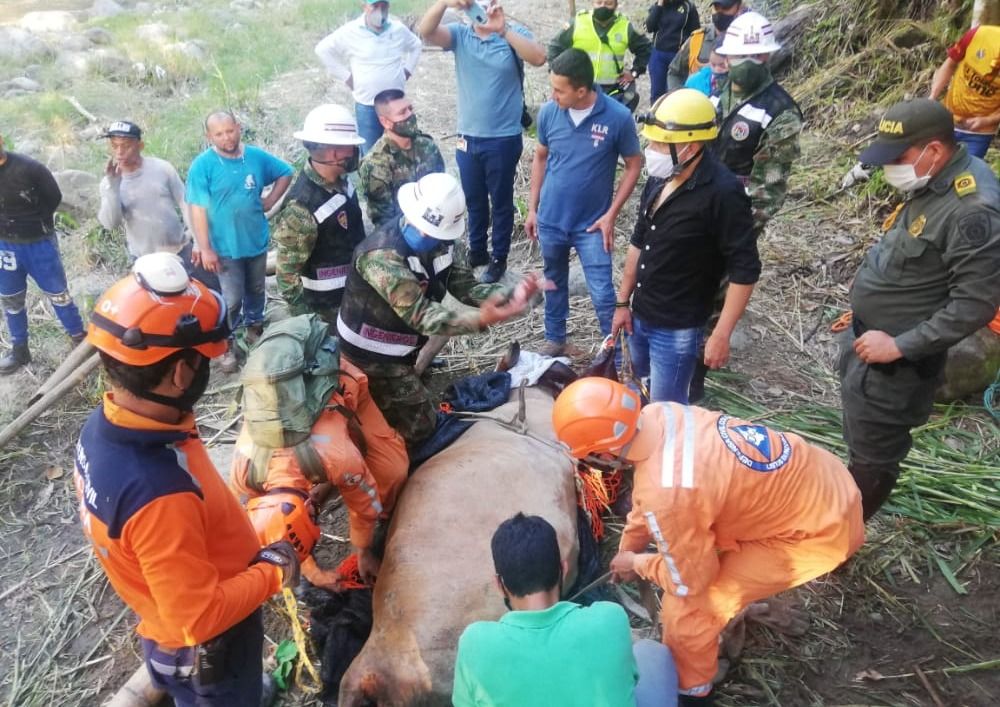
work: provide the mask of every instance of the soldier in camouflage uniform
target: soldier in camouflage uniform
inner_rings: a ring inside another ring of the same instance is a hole
[[[952,116],[943,105],[928,99],[914,99],[893,105],[879,124],[878,138],[859,157],[864,164],[882,165],[886,181],[907,197],[885,222],[882,237],[866,255],[852,286],[853,331],[845,332],[839,364],[845,436],[849,453],[849,468],[862,493],[864,517],[869,519],[888,497],[897,480],[900,464],[912,445],[910,430],[927,422],[949,347],[988,324],[1000,305],[1000,184],[988,165],[955,142]]]
[[[369,219],[375,228],[398,219],[401,214],[396,199],[396,193],[403,184],[417,181],[427,174],[444,171],[444,162],[441,154],[431,135],[419,131],[411,102],[400,89],[391,89],[380,92],[374,99],[374,106],[380,123],[384,130],[382,137],[367,151],[359,169],[361,190],[366,202]]]
[[[316,312],[332,325],[341,301],[354,248],[365,238],[362,212],[355,189],[346,175],[357,169],[360,145],[364,142],[357,133],[355,119],[347,108],[333,104],[324,104],[312,110],[306,118],[303,129],[293,135],[302,142],[310,156],[289,192],[272,234],[277,247],[276,280],[291,315]]]
[[[769,56],[781,46],[774,40],[772,24],[757,12],[746,12],[735,18],[729,26],[722,44],[716,50],[720,55],[727,56],[729,64],[729,80],[719,96],[711,99],[716,105],[720,123],[719,135],[714,144],[714,151],[723,163],[742,180],[751,198],[755,232],[758,238],[763,235],[766,224],[782,206],[787,190],[787,184],[793,162],[800,156],[799,135],[802,129],[802,114],[795,101],[772,77],[768,64]],[[695,402],[702,397],[707,367],[703,360],[697,366],[690,390],[690,401]],[[714,309],[707,325],[704,340],[708,340],[719,318],[728,283],[723,282],[717,295]]]
[[[414,183],[403,184],[397,196],[403,216],[378,228],[357,247],[336,326],[342,353],[368,376],[370,393],[390,424],[403,436],[412,451],[435,431],[436,408],[431,395],[413,368],[419,350],[430,335],[451,335],[475,333],[522,312],[540,285],[537,277],[528,276],[511,291],[501,284],[478,284],[467,264],[456,259],[455,241],[465,232],[465,198],[456,179],[447,174],[433,173]],[[442,301],[448,293],[467,306],[457,309],[442,305]]]

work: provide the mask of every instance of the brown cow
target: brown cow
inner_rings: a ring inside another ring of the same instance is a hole
[[[563,557],[571,568],[576,567],[578,550],[576,497],[572,461],[555,447],[488,421],[478,422],[452,445],[423,464],[404,487],[391,522],[384,559],[374,592],[373,607],[374,622],[370,637],[341,682],[339,703],[342,707],[424,705],[450,705],[456,645],[463,629],[474,620],[498,620],[506,611],[495,585],[490,540],[498,524],[520,511],[545,517],[556,528]],[[554,442],[551,426],[552,398],[539,390],[525,390],[527,426],[534,434]],[[519,409],[515,399],[489,414],[501,419],[510,419]],[[574,568],[563,583],[571,587],[576,576]]]

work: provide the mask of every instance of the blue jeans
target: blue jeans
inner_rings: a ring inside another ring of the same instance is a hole
[[[615,302],[615,294],[612,279],[612,255],[604,250],[602,234],[598,231],[592,232],[581,231],[567,232],[538,223],[538,237],[543,258],[545,277],[555,285],[555,289],[545,292],[545,307],[544,324],[546,340],[564,344],[566,338],[566,322],[569,312],[568,281],[570,248],[576,250],[581,263],[592,302],[596,312],[602,334],[606,336],[610,334]]]
[[[363,155],[370,151],[375,142],[382,136],[384,129],[380,123],[374,106],[369,106],[358,103],[355,103],[355,111],[357,123],[358,133],[361,137],[365,139],[365,143],[360,147],[361,155]]]
[[[29,274],[49,300],[55,313],[63,327],[71,337],[84,333],[84,325],[78,309],[69,294],[66,276],[60,257],[57,236],[53,234],[40,240],[27,243],[0,241],[0,302],[3,308],[12,342],[17,345],[28,341],[28,319],[26,309],[27,278]]]
[[[650,402],[674,402],[687,404],[689,387],[699,355],[699,348],[702,336],[702,327],[683,329],[656,328],[645,325],[639,317],[633,315],[633,333],[629,341],[635,376],[639,378],[649,378]]]
[[[232,258],[220,257],[219,283],[221,288],[221,293],[227,305],[229,325],[234,332],[239,326],[249,326],[262,323],[264,319],[266,266],[267,251],[257,256],[246,258]]]
[[[651,104],[661,95],[667,92],[667,78],[669,66],[676,55],[676,52],[666,52],[655,49],[653,49],[651,57],[648,66],[651,88],[650,102]]]
[[[969,154],[982,159],[984,158],[991,144],[994,137],[994,133],[973,133],[957,130],[954,133],[955,138],[958,142],[966,145]]]
[[[264,635],[260,609],[216,638],[202,644],[209,651],[202,661],[202,670],[193,673],[199,647],[166,649],[146,638],[140,639],[146,666],[155,687],[168,693],[178,707],[229,707],[240,705],[255,707],[260,704],[262,693],[262,649]],[[206,675],[205,665],[211,666],[211,674]]]
[[[492,204],[492,256],[504,262],[508,255],[514,223],[514,181],[517,167],[523,148],[522,136],[518,134],[510,137],[480,138],[459,135],[459,145],[464,139],[467,149],[456,149],[456,158],[468,211],[468,227],[470,252],[479,254],[487,252],[487,232],[490,225]]]
[[[660,642],[649,639],[641,639],[633,643],[633,652],[638,672],[638,679],[634,694],[636,707],[676,707],[678,696],[678,678],[676,668],[669,648]]]

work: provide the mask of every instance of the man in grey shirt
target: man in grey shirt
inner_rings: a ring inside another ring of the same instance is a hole
[[[190,264],[191,236],[189,210],[184,198],[185,188],[174,167],[162,159],[142,156],[144,146],[141,129],[132,122],[120,121],[112,124],[103,136],[109,139],[110,158],[100,185],[101,204],[98,219],[105,228],[114,229],[124,224],[127,246],[131,258],[162,251],[178,254]]]

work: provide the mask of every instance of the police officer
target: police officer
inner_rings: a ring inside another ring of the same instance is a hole
[[[368,150],[359,169],[359,176],[369,218],[374,227],[378,227],[389,221],[397,220],[401,214],[396,199],[396,193],[403,184],[416,181],[427,174],[444,171],[443,158],[433,138],[420,130],[411,102],[400,89],[388,89],[375,96],[374,105],[380,123],[384,130],[382,137]]]
[[[292,315],[316,312],[332,325],[341,302],[353,250],[365,237],[362,212],[355,189],[346,175],[358,169],[360,146],[365,141],[357,133],[355,118],[347,108],[334,104],[325,104],[312,109],[305,119],[303,129],[294,133],[294,137],[302,141],[309,157],[290,190],[275,228],[274,239],[277,245],[276,274],[279,288]]]
[[[535,277],[525,277],[511,293],[503,284],[478,284],[469,267],[457,257],[454,242],[465,233],[465,198],[456,178],[444,173],[434,173],[400,187],[397,198],[403,217],[379,228],[357,247],[337,322],[342,354],[367,374],[371,395],[389,423],[403,436],[411,450],[432,434],[436,425],[436,409],[430,393],[414,369],[418,351],[431,335],[473,334],[522,312],[540,285]],[[470,307],[456,309],[440,304],[448,293]]]
[[[625,15],[618,12],[618,0],[593,0],[593,9],[580,11],[549,44],[547,54],[549,63],[571,46],[585,51],[590,57],[594,67],[595,81],[605,93],[628,106],[630,110],[634,110],[639,100],[634,84],[637,77],[645,73],[652,53],[652,43],[646,35],[636,29]],[[632,66],[626,70],[624,66],[626,51],[630,51],[633,56]]]
[[[886,181],[904,194],[904,201],[883,225],[883,236],[865,257],[852,286],[853,334],[844,340],[839,363],[845,439],[848,445],[850,470],[861,490],[866,520],[885,502],[896,482],[900,464],[912,445],[910,429],[927,421],[949,347],[987,324],[994,316],[1000,301],[1000,185],[990,168],[954,140],[952,114],[939,103],[923,98],[900,102],[890,108],[880,122],[877,139],[859,156],[862,163],[882,166]]]

